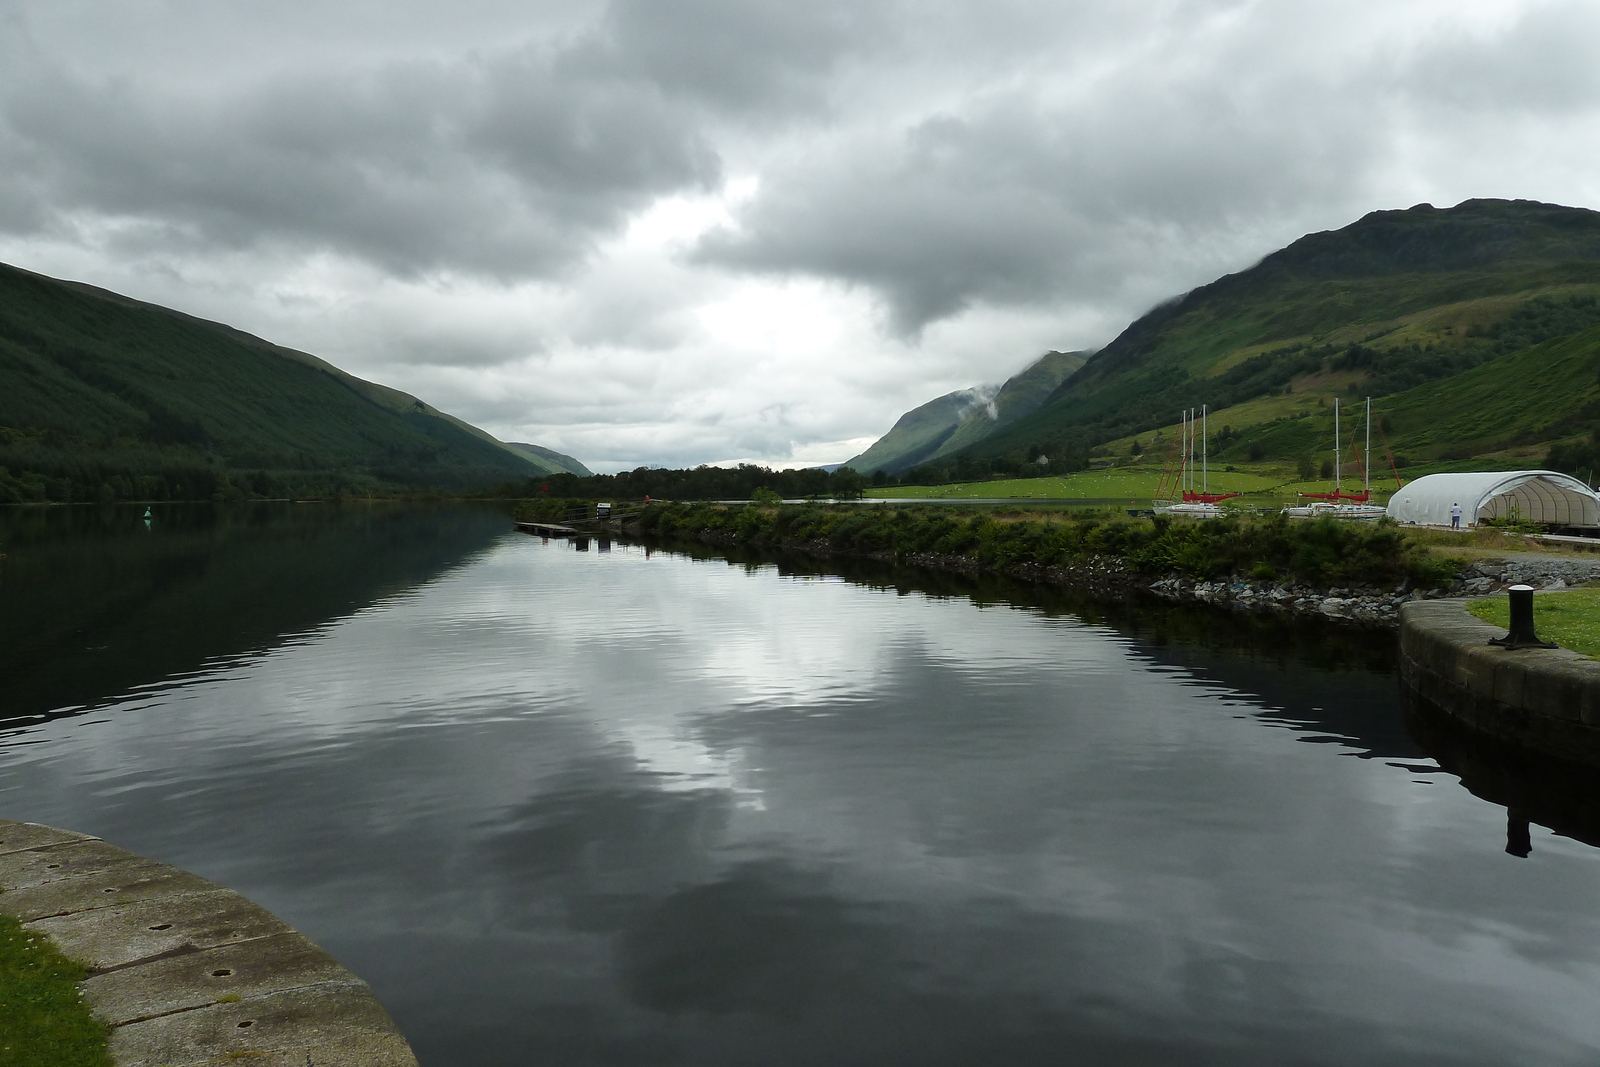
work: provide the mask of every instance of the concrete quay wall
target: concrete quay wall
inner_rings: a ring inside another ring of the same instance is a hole
[[[0,911],[18,918],[27,929],[47,934],[63,953],[88,965],[89,973],[81,987],[94,1014],[111,1027],[110,1050],[117,1067],[192,1067],[240,1063],[270,1067],[417,1067],[411,1048],[368,986],[313,942],[243,896],[193,874],[114,847],[94,837],[35,824],[0,820]]]
[[[1504,649],[1487,644],[1488,639],[1502,637],[1506,631],[1467,613],[1463,600],[1433,600],[1408,603],[1400,607],[1401,682],[1416,695],[1478,732],[1539,752],[1600,768],[1600,663],[1565,649]]]

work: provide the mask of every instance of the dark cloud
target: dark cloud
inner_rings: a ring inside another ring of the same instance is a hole
[[[135,6],[80,0],[0,0],[0,244],[11,259],[237,323],[427,396],[507,435],[607,453],[608,464],[786,458],[816,443],[822,463],[851,454],[928,396],[1007,376],[1039,351],[1099,345],[1151,303],[1244,266],[1309,231],[1339,227],[1375,209],[1494,195],[1596,205],[1594,115],[1600,104],[1600,17],[1592,3],[1526,0],[1466,9],[1431,0],[1258,4],[1235,0],[1159,0],[1041,5],[1034,0],[680,0],[283,0],[158,0]],[[635,222],[683,208],[651,239],[635,241]],[[604,404],[570,401],[605,389]]]
[[[826,100],[828,86],[823,79],[848,56],[877,44],[880,37],[893,33],[885,18],[887,5],[823,0],[798,5],[790,0],[684,0],[667,5],[651,0],[615,0],[606,19],[606,38],[619,64],[635,70],[668,93],[699,99],[736,113],[812,110]]]
[[[1348,109],[1310,128],[1298,107],[1331,88],[1279,67],[1230,84],[1226,52],[1176,77],[1149,78],[1147,69],[1123,71],[1091,99],[1056,103],[1021,89],[908,122],[893,134],[842,144],[775,176],[736,231],[713,235],[699,250],[705,260],[754,270],[813,273],[866,285],[886,296],[898,327],[910,331],[979,303],[1046,303],[1068,292],[1081,301],[1115,297],[1128,278],[1188,240],[1180,255],[1203,264],[1201,275],[1229,266],[1235,247],[1212,248],[1207,239],[1253,215],[1277,216],[1301,203],[1337,203],[1363,187],[1370,162],[1386,155],[1389,128],[1363,122],[1365,109],[1377,102],[1356,83],[1331,87],[1350,96]]]
[[[14,230],[39,229],[83,213],[129,221],[143,240],[187,248],[286,244],[354,255],[399,273],[455,268],[511,278],[555,274],[661,195],[715,188],[723,170],[713,135],[719,115],[814,104],[821,76],[848,45],[863,19],[845,5],[792,5],[701,0],[688,5],[616,4],[592,30],[568,40],[541,41],[443,60],[398,60],[359,69],[280,76],[259,84],[220,83],[212,94],[160,91],[130,80],[80,76],[28,42],[13,19],[7,53],[20,61],[4,84],[3,135],[9,161],[1,220]]]
[[[1463,107],[1563,109],[1590,105],[1600,89],[1592,7],[1538,4],[1500,29],[1462,26],[1408,43],[1353,49],[1309,35],[1351,26],[1316,6],[1299,16],[1223,3],[1174,3],[1121,13],[1094,4],[1056,15],[1000,5],[987,20],[962,3],[905,11],[896,3],[615,0],[578,27],[442,58],[400,59],[218,83],[212,93],[159,91],[136,79],[86,77],[28,38],[23,17],[10,18],[2,134],[8,158],[0,219],[15,232],[107,216],[147,241],[191,248],[286,244],[352,254],[397,272],[461,269],[507,278],[554,276],[662,195],[715,189],[732,154],[762,173],[763,189],[736,231],[704,242],[701,261],[743,270],[816,275],[867,287],[885,297],[900,328],[912,330],[978,303],[1022,304],[1113,295],[1143,260],[1177,237],[1200,240],[1253,215],[1304,217],[1313,203],[1331,217],[1370,209],[1373,168],[1390,165],[1400,120],[1391,104],[1405,95]],[[1228,259],[1198,253],[1207,270]]]
[[[489,61],[393,66],[358,76],[309,78],[216,101],[160,101],[53,72],[11,90],[6,116],[12,141],[22,146],[29,166],[11,184],[31,186],[35,201],[22,220],[75,210],[138,220],[176,243],[240,247],[264,243],[290,243],[352,254],[401,272],[450,267],[519,277],[550,272],[583,252],[593,240],[663,193],[712,185],[718,178],[718,158],[688,113],[670,108],[651,85],[608,70],[575,77],[547,50],[527,49]]]

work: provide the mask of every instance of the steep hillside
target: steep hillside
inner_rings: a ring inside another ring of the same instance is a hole
[[[966,416],[987,404],[993,398],[994,386],[981,386],[946,394],[904,413],[887,433],[861,454],[846,461],[844,465],[865,473],[881,470],[896,472],[919,463],[932,456],[956,431]]]
[[[1374,471],[1387,470],[1386,447],[1406,462],[1482,458],[1489,467],[1500,454],[1517,449],[1537,466],[1544,462],[1522,447],[1561,439],[1587,429],[1600,417],[1600,325],[1567,336],[1522,348],[1448,378],[1427,383],[1375,401]],[[1264,458],[1311,456],[1319,460],[1332,453],[1333,407],[1327,398],[1312,392],[1272,399],[1280,414],[1239,431],[1230,420],[1267,410],[1258,402],[1217,413],[1211,455],[1219,462],[1248,462]],[[1344,388],[1345,418],[1340,435],[1348,458],[1364,445],[1359,388]]]
[[[1441,390],[1441,384],[1482,369],[1464,384],[1507,374],[1541,374],[1558,349],[1545,347],[1523,358],[1516,372],[1492,370],[1502,359],[1600,324],[1600,212],[1524,201],[1470,200],[1448,210],[1422,205],[1407,210],[1375,212],[1340,230],[1308,235],[1239,274],[1230,275],[1148,312],[1062,383],[1042,407],[963,449],[966,461],[1005,459],[1013,467],[1034,456],[1093,446],[1127,449],[1137,435],[1172,426],[1182,409],[1209,404],[1215,427],[1226,425],[1237,441],[1253,440],[1255,457],[1289,458],[1305,447],[1304,427],[1269,429],[1263,424],[1309,415],[1303,404],[1331,398],[1394,397],[1381,403],[1412,448],[1467,456],[1502,441],[1562,432],[1585,402],[1560,404],[1565,418],[1489,428],[1474,408],[1450,421],[1453,406],[1493,404],[1478,392]],[[1425,442],[1404,427],[1434,425]]]
[[[313,495],[410,487],[457,488],[531,476],[549,467],[411,396],[346,374],[314,356],[276,346],[241,331],[94,288],[0,266],[0,500],[187,499],[252,495]]]
[[[1592,326],[1577,333],[1521,349],[1443,381],[1408,390],[1390,397],[1379,407],[1395,448],[1409,454],[1447,457],[1480,455],[1569,435],[1600,416],[1600,326]]]
[[[945,395],[904,414],[890,431],[866,451],[844,464],[867,474],[880,470],[893,473],[958,452],[1042,406],[1064,379],[1082,366],[1090,353],[1051,351],[998,387],[982,386]]]
[[[572,457],[541,446],[519,442],[508,442],[506,446],[521,454],[531,462],[549,474],[564,473],[571,473],[581,477],[588,477],[593,474],[584,464]]]

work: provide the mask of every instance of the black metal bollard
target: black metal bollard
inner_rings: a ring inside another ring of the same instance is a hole
[[[1505,849],[1506,854],[1526,859],[1531,853],[1531,830],[1529,821],[1521,816],[1516,810],[1507,808],[1507,841]]]
[[[1556,644],[1540,640],[1535,632],[1533,612],[1533,587],[1523,584],[1511,586],[1508,590],[1510,605],[1510,625],[1508,634],[1504,638],[1492,639],[1488,643],[1508,649],[1531,648],[1557,648]]]

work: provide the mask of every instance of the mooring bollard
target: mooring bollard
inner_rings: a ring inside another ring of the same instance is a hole
[[[1535,632],[1533,612],[1533,589],[1530,585],[1520,584],[1509,587],[1508,592],[1510,604],[1510,625],[1508,634],[1503,638],[1489,640],[1489,644],[1509,649],[1530,648],[1557,648],[1556,644],[1540,640]]]

